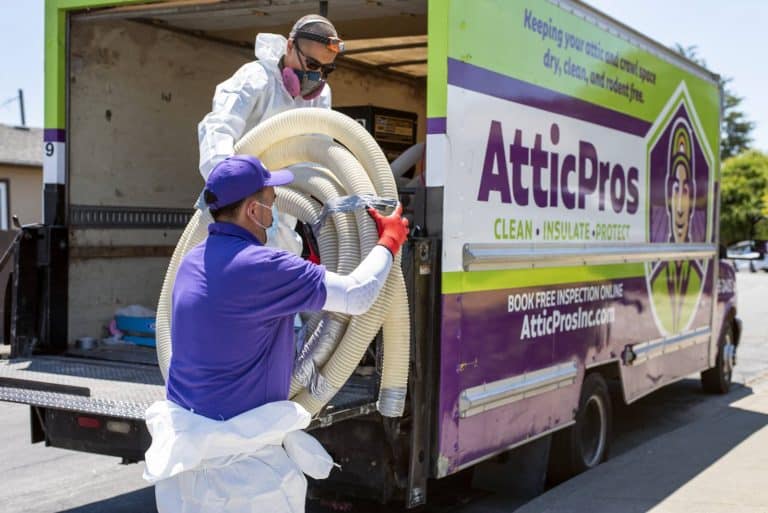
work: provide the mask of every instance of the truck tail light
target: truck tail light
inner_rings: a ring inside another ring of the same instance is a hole
[[[78,416],[77,419],[78,425],[83,428],[92,429],[97,429],[101,427],[101,423],[99,419],[91,417],[82,416]]]

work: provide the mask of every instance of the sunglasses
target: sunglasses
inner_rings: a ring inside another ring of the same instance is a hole
[[[297,41],[295,47],[298,53],[302,58],[305,64],[307,69],[311,71],[320,71],[324,76],[328,76],[331,73],[336,69],[336,63],[322,63],[316,59],[312,57],[305,54],[300,48]]]

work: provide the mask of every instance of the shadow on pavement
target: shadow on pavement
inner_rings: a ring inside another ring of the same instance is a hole
[[[611,449],[611,457],[615,457],[635,447],[664,434],[675,430],[695,420],[708,412],[712,413],[742,398],[752,394],[752,389],[739,384],[734,384],[729,394],[721,396],[704,393],[699,378],[683,380],[665,387],[629,405],[624,403],[619,390],[612,390],[613,402],[614,436]]]
[[[617,504],[623,504],[621,511],[647,511],[683,486],[752,435],[768,425],[768,415],[728,406],[732,402],[752,394],[751,388],[738,385],[727,396],[714,396],[703,393],[698,379],[687,379],[666,387],[631,405],[623,405],[619,397],[614,404],[615,437],[611,460],[595,469],[568,481],[525,504],[516,512],[527,513],[543,511],[550,513],[580,512],[605,513],[617,511]],[[453,478],[430,483],[430,500],[423,512],[509,513],[521,505],[521,498],[512,493],[492,493],[472,487],[471,472]],[[136,491],[64,511],[59,513],[156,513],[153,488],[147,487]],[[310,500],[307,504],[307,513],[387,513],[404,512],[402,502],[386,505],[340,497],[336,500]]]
[[[156,513],[155,498],[153,485],[144,488],[120,495],[115,496],[104,500],[61,511],[58,513]]]
[[[647,511],[658,505],[768,424],[768,415],[727,405],[752,393],[751,388],[739,386],[729,394],[714,401],[695,405],[695,395],[676,393],[680,403],[675,407],[673,395],[668,401],[662,401],[656,393],[655,400],[641,401],[616,412],[616,421],[632,426],[628,441],[624,441],[623,453],[594,469],[562,484],[523,506],[517,513],[530,513],[544,511],[555,513],[586,511],[593,513],[614,512],[618,506],[623,511]],[[683,382],[678,386],[686,387],[692,384]],[[702,394],[704,399],[713,397]],[[696,417],[687,421],[685,417]]]

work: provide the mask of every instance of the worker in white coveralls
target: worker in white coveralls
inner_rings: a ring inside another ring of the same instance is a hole
[[[145,478],[155,483],[158,512],[304,512],[306,484],[302,471],[315,478],[327,477],[333,463],[318,442],[301,430],[309,425],[310,413],[288,399],[294,356],[293,316],[298,312],[323,310],[353,315],[365,313],[376,300],[398,251],[407,238],[408,224],[400,206],[387,218],[370,208],[379,233],[378,243],[350,275],[341,276],[290,252],[265,245],[274,234],[275,187],[289,184],[294,178],[289,170],[269,172],[255,156],[232,156],[217,164],[208,178],[203,196],[214,218],[207,239],[183,257],[172,293],[172,355],[169,369],[166,401],[156,403],[147,410],[147,424],[153,439],[146,456]]]
[[[344,44],[332,23],[322,16],[311,14],[299,19],[293,26],[288,38],[277,34],[263,33],[256,35],[255,54],[258,60],[245,64],[231,77],[217,86],[212,103],[212,110],[198,125],[200,156],[199,169],[205,181],[215,165],[233,154],[235,144],[244,134],[263,121],[284,111],[295,108],[331,108],[331,90],[327,82],[328,75],[335,70],[335,57],[344,50]],[[297,220],[282,211],[278,216],[278,235],[268,244],[300,254],[302,247],[301,239],[293,232]],[[196,206],[205,209],[205,203],[201,195]]]
[[[294,25],[287,40],[282,35],[265,33],[256,35],[255,54],[258,60],[245,64],[231,77],[217,86],[213,99],[212,111],[198,124],[200,155],[200,172],[205,180],[217,163],[234,153],[234,145],[246,132],[265,120],[284,111],[295,108],[313,107],[331,109],[331,90],[326,81],[328,76],[335,68],[334,59],[343,51],[344,43],[338,38],[337,31],[329,20],[319,15],[307,15],[298,20]]]
[[[256,41],[257,61],[246,64],[216,89],[212,110],[199,125],[201,173],[207,182],[198,207],[209,208],[214,217],[207,240],[189,252],[179,268],[172,297],[172,349],[166,401],[156,403],[147,410],[147,422],[153,441],[146,455],[145,479],[155,483],[158,512],[204,512],[303,511],[307,484],[302,472],[316,478],[326,477],[334,463],[317,441],[302,431],[310,422],[309,412],[287,399],[293,362],[293,316],[300,311],[325,310],[353,314],[364,313],[375,301],[392,264],[393,258],[407,237],[407,221],[402,219],[400,207],[387,218],[372,210],[380,235],[379,243],[351,275],[341,276],[275,247],[273,240],[278,238],[274,187],[291,182],[290,171],[269,172],[256,157],[232,156],[236,140],[261,121],[290,108],[309,107],[330,108],[331,96],[325,81],[343,45],[329,20],[312,14],[297,21],[288,38],[273,34],[259,34]]]

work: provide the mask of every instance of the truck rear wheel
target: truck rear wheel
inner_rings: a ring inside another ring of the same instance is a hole
[[[550,462],[548,472],[548,481],[553,484],[561,482],[573,476],[598,465],[607,459],[612,427],[612,409],[607,384],[601,374],[595,373],[586,376],[582,386],[581,395],[574,425],[553,435],[550,453]]]
[[[721,394],[727,394],[730,390],[732,380],[733,368],[735,364],[736,348],[734,341],[733,327],[730,323],[722,337],[718,348],[718,352],[715,366],[701,373],[701,380],[703,389],[708,393]]]

